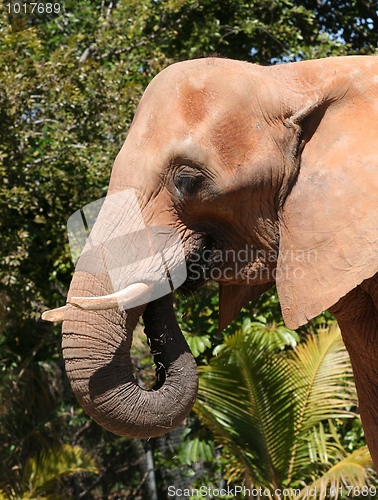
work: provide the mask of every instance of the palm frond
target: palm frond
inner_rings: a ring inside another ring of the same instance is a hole
[[[341,443],[334,426],[330,419],[327,424],[328,424],[329,431],[327,432],[322,422],[320,422],[318,427],[315,427],[308,431],[307,438],[308,451],[310,462],[314,464],[327,465],[336,457],[345,455],[346,453]]]
[[[290,384],[291,367],[283,357],[272,356],[272,351],[259,339],[241,332],[237,333],[225,340],[226,346],[218,357],[212,359],[210,365],[200,368],[200,376],[199,393],[195,409],[213,431],[244,463],[252,480],[257,484],[268,486],[280,482],[280,474],[288,460],[292,444],[294,416],[290,399],[286,397]]]
[[[252,335],[254,339],[272,350],[283,349],[289,346],[293,348],[297,345],[300,339],[298,333],[286,327],[283,322],[277,322],[270,317],[270,322],[266,314],[265,316],[260,315],[253,319],[249,318],[245,318],[242,325],[242,330],[245,334]]]
[[[334,324],[330,329],[320,330],[317,336],[313,335],[307,339],[306,343],[298,345],[290,360],[295,366],[293,384],[293,400],[295,404],[295,436],[288,476],[289,482],[293,477],[295,471],[305,467],[311,460],[308,443],[309,439],[309,434],[314,433],[322,421],[334,418],[350,418],[356,415],[349,409],[357,405],[357,399],[353,381],[353,375],[349,357],[342,340],[339,328]],[[332,454],[332,450],[328,446],[328,453]]]
[[[332,423],[332,418],[348,418],[356,415],[350,410],[357,403],[349,357],[342,341],[340,331],[336,325],[327,330],[321,330],[317,336],[309,336],[306,342],[298,345],[293,353],[277,353],[277,345],[267,344],[260,332],[242,330],[227,338],[219,356],[213,358],[208,366],[200,367],[199,394],[195,409],[216,435],[238,458],[253,483],[266,487],[276,484],[287,484],[307,473],[325,468],[346,455]],[[322,424],[328,420],[327,429]]]
[[[298,389],[301,393],[304,430],[312,427],[322,420],[340,416],[347,417],[355,416],[350,412],[344,409],[356,405],[357,399],[353,381],[353,373],[349,357],[342,340],[340,331],[336,323],[328,329],[320,330],[317,334],[310,337],[305,344],[297,345],[294,356],[298,370],[299,384]]]
[[[370,482],[375,479],[374,466],[368,448],[364,446],[341,459],[320,477],[302,489],[300,493],[296,498],[299,500],[305,500],[309,498],[323,500],[330,495],[335,500],[339,497],[341,492],[348,493],[348,497],[353,495],[353,493],[358,491],[357,497],[361,495],[365,497],[368,495]],[[375,496],[376,490],[374,486],[374,494],[371,496]]]
[[[79,472],[85,472],[98,473],[98,468],[93,457],[85,452],[78,446],[73,446],[65,444],[61,446],[47,451],[29,459],[24,470],[22,485],[25,492],[28,492],[28,497],[33,498],[36,494],[44,492],[51,487],[61,478],[65,476],[69,476]]]

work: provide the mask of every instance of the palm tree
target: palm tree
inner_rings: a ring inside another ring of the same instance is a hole
[[[220,354],[212,359],[208,365],[200,367],[199,397],[194,409],[210,428],[218,441],[223,444],[234,458],[228,468],[227,477],[230,481],[243,480],[245,484],[257,489],[261,487],[272,498],[280,498],[276,491],[289,488],[291,498],[315,498],[325,498],[331,489],[334,499],[341,488],[348,485],[363,487],[373,479],[373,466],[368,450],[364,447],[351,453],[347,452],[341,444],[334,425],[334,419],[345,419],[357,417],[351,410],[357,404],[351,365],[337,325],[319,330],[317,335],[308,335],[306,341],[293,348],[286,346],[295,343],[287,330],[272,328],[273,336],[267,333],[268,324],[254,323],[225,339]]]
[[[95,459],[85,452],[78,446],[73,446],[66,444],[62,445],[30,458],[27,462],[23,472],[22,480],[17,492],[13,490],[7,494],[0,490],[0,500],[21,500],[32,499],[45,500],[52,499],[57,500],[62,497],[59,494],[59,480],[65,477],[73,476],[78,473],[98,473],[98,468],[96,464]]]

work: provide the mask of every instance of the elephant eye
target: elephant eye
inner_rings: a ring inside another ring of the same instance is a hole
[[[203,180],[203,175],[190,172],[182,171],[175,174],[174,179],[174,184],[176,188],[181,195],[186,196],[194,195],[200,186]]]

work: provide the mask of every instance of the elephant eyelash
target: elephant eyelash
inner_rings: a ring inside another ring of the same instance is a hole
[[[174,178],[174,183],[175,187],[180,194],[186,196],[194,195],[197,192],[203,181],[203,176],[196,174],[192,174],[188,172],[177,172]]]

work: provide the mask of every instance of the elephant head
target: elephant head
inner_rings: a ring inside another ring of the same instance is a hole
[[[160,236],[168,228],[178,235],[186,264],[187,276],[181,288],[192,289],[210,279],[220,284],[220,328],[229,324],[245,304],[276,283],[286,324],[294,329],[329,307],[378,270],[378,204],[372,193],[378,192],[378,154],[376,148],[378,113],[378,59],[373,57],[347,57],[263,67],[237,61],[212,58],[188,61],[172,65],[155,77],[145,91],[124,144],[115,161],[109,187],[108,196],[93,228],[94,251],[84,251],[73,276],[66,307],[45,313],[45,319],[63,320],[63,353],[72,388],[88,413],[100,424],[114,433],[136,437],[157,436],[176,426],[189,412],[196,397],[197,380],[196,367],[175,320],[170,292],[153,301],[153,274],[170,279],[164,266],[157,266],[138,254],[141,231]],[[135,384],[129,355],[132,333],[141,314],[158,364],[157,386],[151,391],[146,391]],[[105,252],[114,253],[116,261],[132,253],[132,276],[122,277],[122,264],[110,271],[104,263]],[[135,196],[137,212],[109,198],[131,190]],[[173,269],[181,259],[174,252]],[[115,291],[114,274],[121,285]],[[136,219],[144,221],[141,229]]]

